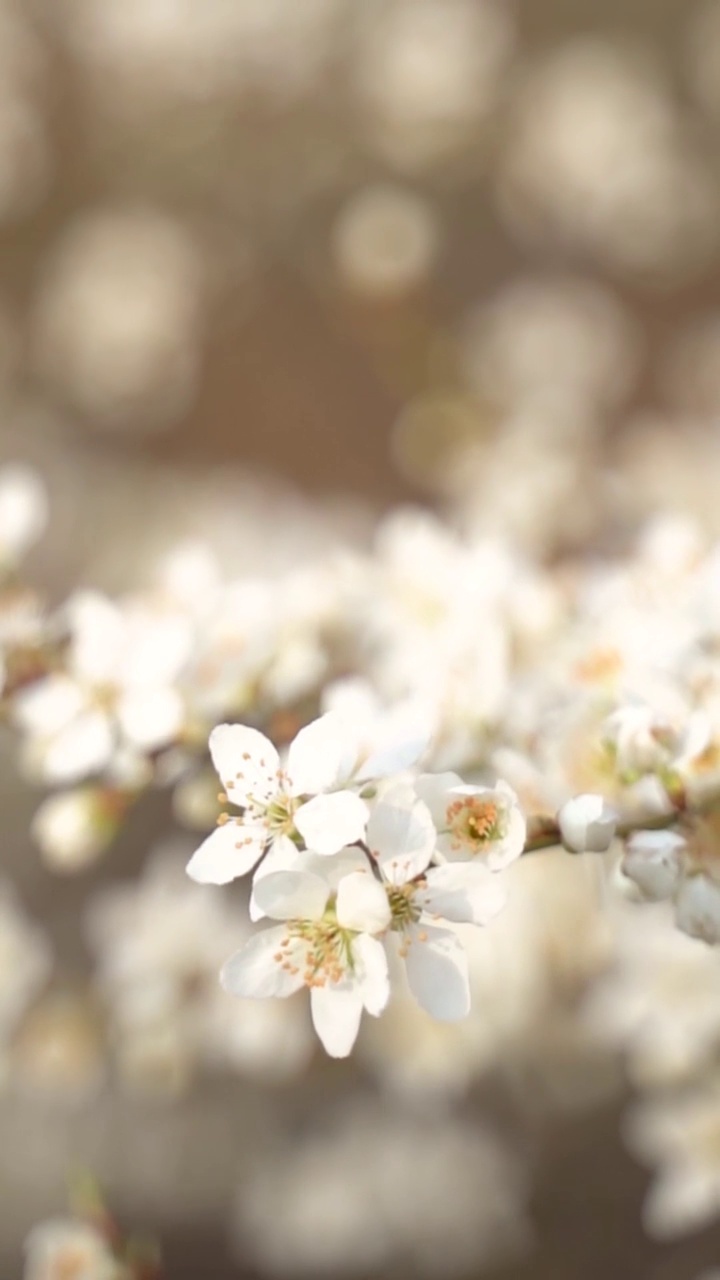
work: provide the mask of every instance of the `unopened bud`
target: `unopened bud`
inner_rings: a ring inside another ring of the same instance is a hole
[[[595,794],[582,794],[568,801],[561,809],[558,815],[558,821],[564,846],[574,852],[604,852],[610,847],[617,828],[617,814],[605,801],[602,796]]]

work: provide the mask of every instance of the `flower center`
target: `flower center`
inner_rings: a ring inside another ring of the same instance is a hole
[[[93,706],[97,709],[104,712],[109,713],[113,712],[118,702],[119,692],[117,687],[110,682],[94,685],[91,691],[91,701]]]
[[[263,814],[269,832],[273,835],[290,835],[294,830],[294,814],[299,807],[301,802],[299,798],[280,793],[267,804],[258,806],[259,811]]]
[[[449,831],[451,835],[453,848],[468,847],[477,852],[482,846],[503,836],[503,816],[498,805],[494,800],[481,796],[465,796],[456,800],[447,807],[446,816]]]
[[[298,920],[289,921],[286,934],[274,959],[284,969],[290,973],[297,973],[301,971],[298,961],[298,950],[302,951],[302,977],[306,986],[311,988],[339,982],[354,969],[352,944],[357,932],[343,928],[338,924],[334,909],[331,905],[321,919],[316,921]]]
[[[387,887],[387,895],[392,917],[391,928],[395,931],[402,932],[411,925],[419,921],[421,912],[419,907],[414,901],[417,883],[408,883],[401,886]]]

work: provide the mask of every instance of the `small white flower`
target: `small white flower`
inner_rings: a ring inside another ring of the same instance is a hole
[[[368,783],[410,767],[426,746],[426,737],[412,727],[379,722],[358,732],[346,717],[330,711],[301,729],[290,745],[284,765],[274,745],[260,731],[244,725],[219,725],[210,736],[210,753],[230,803],[244,810],[241,816],[221,815],[218,829],[204,842],[187,867],[192,878],[202,882],[225,883],[250,871],[270,846],[261,874],[291,867],[295,850],[300,844],[318,854],[329,856],[364,837],[369,808],[357,792]]]
[[[487,924],[502,908],[506,899],[504,888],[482,862],[429,866],[435,847],[435,831],[429,811],[423,801],[412,801],[404,791],[395,791],[375,807],[368,822],[367,843],[385,884],[390,910],[389,932],[396,937],[400,957],[404,960],[409,986],[419,1005],[439,1021],[453,1021],[464,1017],[471,1009],[467,960],[461,941],[453,931],[442,926],[447,923]]]
[[[676,832],[666,830],[637,832],[628,840],[625,853],[621,862],[622,873],[637,885],[645,898],[651,901],[658,901],[671,898],[679,882],[682,870],[683,856],[687,846],[684,838]]]
[[[709,874],[694,872],[684,877],[675,894],[676,924],[681,930],[691,936],[715,945],[720,944],[720,884]]]
[[[31,748],[37,748],[43,778],[54,783],[69,783],[107,768],[121,744],[140,754],[156,751],[172,742],[184,725],[184,702],[175,683],[190,653],[191,633],[186,619],[173,612],[156,611],[133,605],[122,606],[94,593],[81,593],[68,606],[71,634],[66,673],[51,674],[36,682],[15,699],[14,708],[17,723],[28,734]]]
[[[522,854],[526,836],[526,824],[515,792],[502,780],[493,788],[463,784],[459,776],[453,773],[420,775],[415,784],[416,792],[427,805],[437,830],[437,848],[439,853],[451,861],[479,858],[490,871],[501,870]]]
[[[188,864],[188,874],[198,882],[224,884],[251,871],[270,845],[270,857],[280,856],[281,866],[291,859],[297,843],[304,842],[319,854],[331,855],[364,836],[368,808],[356,792],[343,787],[343,782],[351,773],[355,758],[354,744],[344,736],[342,722],[329,713],[301,729],[290,746],[285,766],[281,766],[279,754],[271,741],[256,729],[241,725],[219,725],[210,735],[210,754],[229,801],[244,811],[238,816],[221,815],[218,829],[204,841]]]
[[[594,794],[582,794],[568,801],[559,811],[558,821],[563,842],[566,848],[576,853],[591,852],[604,853],[610,846],[614,838],[617,826],[617,814],[605,801],[602,796]]]
[[[374,935],[388,926],[391,914],[385,890],[373,877],[362,854],[349,851],[332,860],[309,857],[302,868],[267,875],[256,884],[255,891],[261,910],[268,916],[283,923],[260,932],[226,962],[221,973],[221,985],[234,995],[253,998],[290,996],[305,986],[310,990],[311,1011],[314,1027],[327,1052],[334,1057],[347,1057],[355,1043],[363,1010],[379,1017],[389,998],[388,965],[383,945]]]

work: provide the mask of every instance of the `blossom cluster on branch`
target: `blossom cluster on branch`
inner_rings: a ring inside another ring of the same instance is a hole
[[[522,854],[555,844],[575,853],[614,851],[616,887],[639,898],[674,900],[678,927],[711,943],[720,940],[720,898],[714,804],[720,773],[720,680],[713,650],[720,617],[716,553],[685,522],[662,522],[646,530],[632,559],[546,568],[494,539],[465,537],[420,511],[400,512],[383,523],[371,551],[336,548],[323,562],[275,577],[226,579],[208,549],[184,546],[162,566],[154,586],[119,600],[85,589],[51,612],[18,579],[18,564],[48,516],[42,486],[33,475],[13,467],[0,476],[0,542],[6,567],[2,598],[5,718],[20,736],[22,765],[30,779],[55,788],[37,811],[32,830],[48,864],[59,871],[81,869],[111,842],[129,808],[150,788],[171,787],[177,818],[194,827],[209,826],[218,810],[205,744],[222,783],[218,824],[188,863],[192,880],[220,885],[253,873],[248,913],[257,928],[221,970],[223,986],[241,997],[287,996],[307,986],[316,1030],[329,1053],[343,1057],[353,1046],[363,1011],[380,1016],[398,971],[423,1009],[444,1022],[464,1017],[471,1002],[460,925],[488,925],[505,904],[505,869]]]

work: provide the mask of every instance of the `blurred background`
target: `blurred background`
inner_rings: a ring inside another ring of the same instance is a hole
[[[426,505],[471,535],[500,534],[547,566],[579,553],[624,550],[650,515],[690,513],[710,536],[720,534],[720,0],[376,0],[0,0],[0,463],[31,464],[50,492],[50,531],[28,558],[28,575],[54,605],[78,584],[115,592],[146,586],[177,545],[202,545],[229,575],[278,573],[310,563],[333,547],[367,548],[378,518],[402,503]],[[4,1275],[22,1274],[21,1244],[32,1222],[63,1210],[72,1173],[92,1169],[122,1221],[157,1235],[172,1277],[319,1274],[689,1278],[720,1262],[720,1230],[662,1245],[645,1238],[639,1217],[649,1174],[623,1150],[619,1120],[628,1088],[616,1040],[579,1030],[579,1002],[607,955],[597,879],[584,868],[523,872],[526,895],[493,956],[497,980],[483,989],[483,1018],[462,1038],[436,1039],[400,1019],[345,1066],[323,1061],[301,1027],[243,1034],[242,1050],[205,1052],[217,1029],[164,1026],[154,1042],[114,1041],[89,972],[122,928],[155,931],[153,882],[178,909],[167,930],[233,935],[224,908],[183,904],[182,858],[194,845],[174,829],[167,798],[153,793],[104,859],[76,876],[59,876],[40,859],[28,833],[41,793],[20,777],[11,739],[2,745],[3,861],[8,890],[0,969],[12,1009],[0,1064],[0,1259]],[[513,970],[511,1012],[496,1008],[505,967]],[[18,995],[17,968],[31,975]]]

